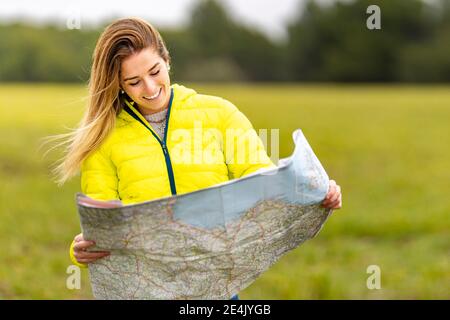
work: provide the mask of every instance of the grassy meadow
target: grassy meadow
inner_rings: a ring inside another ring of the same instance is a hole
[[[289,156],[293,147],[291,132],[300,127],[329,175],[343,187],[343,208],[333,214],[317,237],[289,253],[239,295],[243,299],[450,299],[450,149],[448,145],[450,134],[450,86],[318,85],[253,85],[247,84],[219,85],[187,84],[199,92],[221,96],[230,100],[246,114],[256,128],[280,128],[280,157]],[[77,124],[83,111],[86,87],[79,85],[24,84],[0,84],[0,299],[92,299],[87,270],[82,270],[81,290],[66,289],[66,269],[70,264],[67,247],[80,229],[73,196],[79,189],[79,177],[60,188],[51,179],[49,166],[59,155],[56,151],[44,157],[45,149],[39,149],[42,137],[66,132]],[[381,290],[369,290],[365,284],[368,277],[366,270],[369,265],[378,265],[381,270]]]

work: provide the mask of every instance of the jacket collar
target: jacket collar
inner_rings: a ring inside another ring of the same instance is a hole
[[[185,100],[192,96],[196,94],[195,90],[187,88],[183,86],[174,83],[171,87],[171,102],[169,102],[169,110],[173,113],[177,109],[182,107]],[[116,118],[124,120],[127,122],[134,121],[133,117],[125,110],[123,108]],[[138,110],[134,106],[134,102],[133,104],[127,101],[126,100],[126,104],[133,113],[146,123],[147,121]]]

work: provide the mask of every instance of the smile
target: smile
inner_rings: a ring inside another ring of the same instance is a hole
[[[162,88],[160,88],[158,92],[155,94],[151,96],[143,96],[144,99],[148,100],[152,100],[156,99],[160,95]]]

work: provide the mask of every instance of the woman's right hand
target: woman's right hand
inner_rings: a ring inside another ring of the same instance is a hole
[[[107,251],[93,251],[89,252],[85,250],[94,245],[95,245],[95,242],[89,241],[84,240],[82,232],[81,234],[76,235],[74,239],[75,243],[73,247],[74,253],[73,251],[73,255],[78,263],[85,264],[90,263],[107,256],[111,253]]]

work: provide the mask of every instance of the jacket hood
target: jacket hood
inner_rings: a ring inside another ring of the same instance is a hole
[[[194,90],[181,85],[175,84],[174,84],[170,87],[173,89],[174,93],[174,99],[173,103],[175,102],[179,102],[184,101],[193,96],[197,94],[198,93]]]

